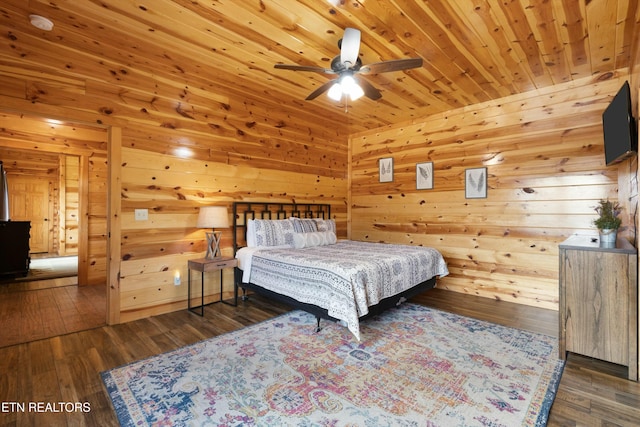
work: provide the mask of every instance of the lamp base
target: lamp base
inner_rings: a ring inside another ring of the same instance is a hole
[[[220,240],[222,235],[222,231],[213,231],[211,232],[206,232],[207,242],[207,249],[205,257],[207,259],[213,259],[216,257],[221,256],[220,245]]]

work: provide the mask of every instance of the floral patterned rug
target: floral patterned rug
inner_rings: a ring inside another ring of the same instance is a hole
[[[323,426],[524,426],[545,425],[565,365],[558,358],[557,339],[548,336],[505,327],[439,311],[415,304],[405,304],[361,323],[362,338],[360,342],[344,327],[324,320],[320,333],[314,332],[315,318],[307,313],[295,311],[246,328],[104,372],[102,377],[122,426],[167,425],[280,426],[284,425]]]

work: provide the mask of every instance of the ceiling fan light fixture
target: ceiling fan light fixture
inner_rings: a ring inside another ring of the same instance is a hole
[[[344,75],[340,80],[340,83],[345,93],[350,94],[354,86],[358,86],[355,80],[351,75],[347,74],[348,75]]]
[[[358,84],[353,76],[348,74],[344,76],[340,79],[340,83],[342,87],[342,92],[350,97],[354,101],[362,96],[364,93],[362,89]]]
[[[330,99],[337,101],[347,97],[354,101],[363,96],[375,101],[382,97],[381,92],[365,79],[356,79],[354,75],[365,74],[375,74],[412,69],[422,67],[423,58],[412,58],[384,61],[370,64],[363,66],[362,62],[359,57],[359,52],[361,32],[353,28],[346,28],[343,37],[338,43],[341,53],[332,59],[330,69],[326,68],[302,65],[275,64],[273,68],[301,71],[320,72],[325,74],[338,75],[337,79],[325,82],[304,99],[308,101],[315,99],[321,94],[326,92]],[[339,0],[342,5],[344,0]],[[357,0],[361,3],[365,0]]]
[[[343,96],[347,96],[353,101],[357,100],[364,95],[364,91],[357,82],[351,75],[345,75],[337,81],[332,85],[326,95],[331,99],[335,101],[340,101]]]
[[[343,93],[343,91],[342,87],[340,83],[336,83],[332,85],[327,94],[327,96],[331,99],[335,101],[340,101],[342,97]]]
[[[354,101],[360,98],[364,95],[364,91],[357,83],[353,83],[355,84],[351,87],[349,95],[352,101]]]

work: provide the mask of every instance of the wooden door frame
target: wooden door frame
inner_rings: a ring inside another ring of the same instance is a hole
[[[106,241],[107,245],[106,260],[106,324],[111,325],[120,323],[120,269],[121,249],[120,245],[121,235],[120,217],[121,207],[121,155],[122,131],[120,127],[111,126],[107,128],[107,161],[108,167],[107,192],[107,220]],[[89,212],[85,197],[81,195],[79,203],[79,217],[83,219],[79,223],[79,236],[87,236],[79,240],[78,269],[78,281],[82,273],[86,281],[88,276],[88,259],[81,255],[87,253],[89,238],[88,218]],[[81,155],[80,162],[79,195],[88,194],[89,166],[89,158]]]
[[[78,241],[78,285],[80,286],[88,284],[88,275],[89,261],[87,256],[89,244],[89,231],[88,222],[89,213],[87,199],[88,192],[89,168],[89,160],[88,156],[82,155],[79,161],[79,186],[78,191],[79,195],[78,206],[78,237],[83,236]]]
[[[108,165],[107,202],[107,257],[106,261],[107,283],[107,324],[111,325],[120,323],[120,282],[121,238],[121,223],[120,219],[121,205],[121,166],[122,128],[113,126],[108,128],[108,144],[107,157]]]
[[[107,128],[107,161],[108,167],[107,192],[107,220],[106,241],[107,245],[106,258],[106,324],[111,325],[120,323],[120,290],[121,228],[120,223],[121,201],[121,159],[122,131],[120,127],[111,126]],[[83,219],[79,223],[79,236],[85,236],[86,238],[79,239],[78,270],[78,282],[82,273],[87,281],[89,267],[87,257],[82,255],[87,253],[89,242],[88,237],[89,233],[88,220],[89,211],[84,194],[88,194],[89,168],[89,158],[81,155],[80,162],[79,194],[81,195],[79,203],[79,217]]]
[[[119,282],[121,251],[120,245],[121,227],[119,215],[121,208],[121,158],[122,128],[70,119],[28,110],[1,109],[6,113],[19,115],[23,114],[44,119],[60,120],[66,123],[76,123],[102,129],[107,131],[107,152],[108,172],[106,198],[107,198],[106,239],[107,249],[105,257],[106,267],[106,323],[110,325],[120,323],[120,286]],[[88,211],[88,203],[80,201],[79,211],[82,233],[79,229],[78,279],[80,283],[80,271],[81,267],[85,273],[85,283],[88,278],[88,259],[86,255],[89,242],[87,219]],[[89,170],[89,156],[80,156],[80,173],[88,178]],[[84,181],[79,189],[80,199],[83,199],[81,191],[88,191],[88,181]]]
[[[66,234],[64,231],[66,227],[66,210],[62,214],[62,204],[65,203],[66,197],[66,181],[67,173],[66,156],[62,154],[59,157],[58,173],[59,189],[58,194],[57,213],[51,213],[55,216],[56,226],[53,238],[57,239],[57,250],[60,255],[67,255],[67,251],[66,242],[67,244]],[[55,205],[53,209],[57,209]]]

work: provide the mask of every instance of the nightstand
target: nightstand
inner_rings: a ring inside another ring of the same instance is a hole
[[[233,268],[237,266],[237,259],[230,257],[216,257],[212,259],[202,258],[190,260],[188,262],[188,310],[202,316],[204,315],[204,272],[220,271],[220,299],[213,302],[223,302],[223,303],[235,306],[236,304],[229,302],[223,300],[223,272],[225,268]],[[192,307],[191,302],[191,270],[195,270],[201,272],[201,305],[199,306]],[[195,310],[200,309],[199,312]]]
[[[568,351],[628,367],[628,379],[638,382],[638,314],[637,249],[625,239],[618,239],[616,248],[601,247],[596,237],[576,235],[569,238],[559,245],[560,264],[559,287],[559,350],[561,359],[566,359]]]

